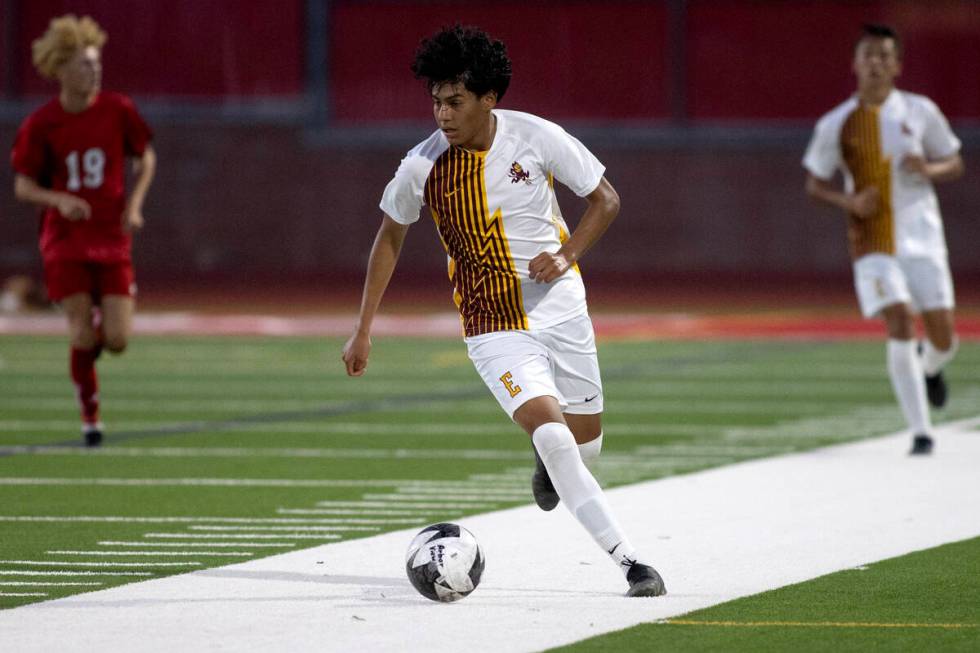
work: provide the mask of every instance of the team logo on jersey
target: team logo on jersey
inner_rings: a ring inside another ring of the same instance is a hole
[[[531,185],[530,176],[529,172],[525,171],[519,162],[514,161],[508,174],[512,183],[518,183],[522,181],[527,185]]]

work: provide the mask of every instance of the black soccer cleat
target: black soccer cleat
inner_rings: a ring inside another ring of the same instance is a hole
[[[91,425],[93,424],[87,424],[83,426],[82,433],[85,445],[88,447],[99,447],[103,439],[103,433],[101,428],[101,424]]]
[[[914,435],[912,447],[910,451],[910,455],[927,455],[932,453],[933,447],[933,439],[929,436],[924,434]]]
[[[531,482],[532,491],[534,499],[539,508],[545,511],[552,511],[558,504],[560,499],[546,468],[536,449],[534,450],[536,466]]]
[[[925,382],[928,400],[931,405],[936,408],[942,408],[946,405],[948,394],[948,388],[942,370],[933,375],[925,375]]]
[[[629,584],[629,589],[626,594],[627,597],[655,597],[667,594],[663,579],[660,575],[653,567],[636,562],[632,562],[627,572],[626,577]]]

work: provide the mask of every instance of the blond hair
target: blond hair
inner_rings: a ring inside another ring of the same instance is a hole
[[[102,48],[107,39],[107,35],[91,17],[85,16],[80,19],[75,14],[68,14],[52,19],[46,32],[32,43],[33,63],[40,74],[45,78],[54,79],[59,68],[68,61],[80,50],[90,46]]]

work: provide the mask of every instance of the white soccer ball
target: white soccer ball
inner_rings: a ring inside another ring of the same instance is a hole
[[[459,525],[451,523],[439,523],[425,527],[412,541],[407,551],[406,562],[407,575],[413,586],[424,596],[434,601],[451,602],[464,598],[478,586],[484,569],[485,559],[483,552],[472,533]]]

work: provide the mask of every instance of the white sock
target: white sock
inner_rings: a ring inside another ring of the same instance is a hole
[[[583,463],[573,435],[566,425],[553,422],[540,425],[532,435],[532,441],[544,464],[562,502],[590,534],[599,545],[625,573],[636,558],[635,550],[616,521],[597,482]]]
[[[954,357],[958,349],[959,342],[958,338],[954,335],[951,345],[946,351],[937,350],[930,340],[926,339],[923,344],[923,351],[921,360],[924,373],[928,376],[934,376],[940,372]]]
[[[887,366],[893,389],[910,428],[914,434],[928,434],[932,429],[926,399],[925,384],[919,359],[916,350],[915,340],[901,340],[889,339],[887,343]]]
[[[601,431],[598,437],[588,442],[577,445],[581,457],[583,462],[590,471],[594,470],[594,465],[600,455],[602,446],[603,434]]]

